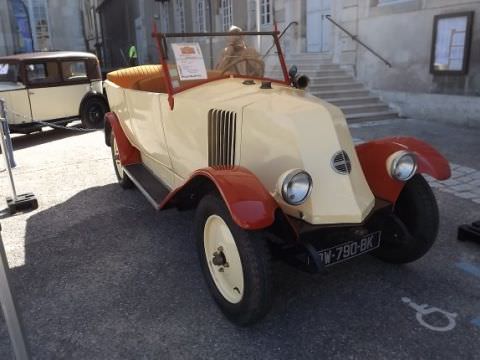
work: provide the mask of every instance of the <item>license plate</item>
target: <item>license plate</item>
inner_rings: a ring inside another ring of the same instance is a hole
[[[318,251],[321,260],[325,266],[333,265],[347,260],[373,250],[380,246],[381,231],[378,231],[367,235],[359,240],[347,242],[324,250]]]

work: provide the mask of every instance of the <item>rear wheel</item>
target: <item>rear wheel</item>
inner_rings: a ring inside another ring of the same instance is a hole
[[[245,326],[256,322],[263,318],[270,309],[272,296],[271,283],[270,255],[265,240],[258,233],[244,230],[234,223],[223,201],[218,196],[212,194],[204,196],[199,205],[195,217],[195,231],[197,247],[202,270],[211,294],[225,315],[235,324]]]
[[[106,102],[100,97],[91,97],[86,100],[82,107],[81,112],[81,118],[82,124],[84,128],[93,129],[99,129],[104,127],[104,116],[108,109]]]
[[[110,140],[112,157],[116,176],[119,184],[125,189],[134,187],[134,185],[132,181],[124,171],[120,159],[118,145],[114,135],[114,130],[111,131]]]
[[[416,174],[413,178],[408,181],[404,187],[395,205],[394,212],[397,217],[401,220],[411,235],[410,239],[383,239],[382,245],[374,254],[383,261],[394,263],[406,263],[414,261],[425,255],[432,246],[436,239],[439,225],[439,215],[437,203],[434,195],[429,185],[422,175]]]

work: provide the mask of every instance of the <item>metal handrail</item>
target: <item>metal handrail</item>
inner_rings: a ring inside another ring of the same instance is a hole
[[[325,16],[329,21],[340,29],[347,34],[350,38],[358,43],[370,52],[379,59],[387,66],[390,68],[392,67],[392,64],[375,51],[372,49],[370,47],[360,40],[359,40],[357,36],[352,34],[346,29],[331,18],[331,15],[325,15]]]
[[[291,26],[293,25],[297,26],[298,24],[298,22],[297,21],[293,21],[289,23],[283,31],[279,34],[278,39],[280,40],[282,37]],[[262,57],[262,60],[265,59],[265,58],[274,47],[275,45],[275,43],[274,42],[271,46]]]

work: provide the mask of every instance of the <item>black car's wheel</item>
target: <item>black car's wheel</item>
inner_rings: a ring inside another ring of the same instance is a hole
[[[213,194],[209,194],[202,199],[197,209],[194,224],[197,247],[202,270],[211,294],[227,318],[237,325],[245,326],[256,322],[266,315],[270,308],[272,296],[271,281],[270,254],[265,240],[258,233],[244,230],[234,223],[227,208],[221,198]]]
[[[395,215],[399,218],[411,234],[410,239],[383,239],[381,247],[374,253],[377,257],[387,262],[396,263],[406,263],[414,261],[422,257],[432,246],[436,239],[439,225],[439,215],[437,203],[434,195],[429,185],[422,175],[416,174],[413,178],[408,181],[404,187],[395,205],[394,211]]]
[[[121,187],[125,189],[132,188],[134,185],[132,181],[124,171],[120,161],[118,146],[114,135],[114,131],[111,131],[110,140],[112,157],[116,176],[119,183]]]
[[[82,106],[81,113],[80,115],[83,127],[89,129],[99,129],[104,127],[104,118],[105,114],[108,110],[108,107],[106,103],[102,98],[98,97],[91,97],[86,100]]]

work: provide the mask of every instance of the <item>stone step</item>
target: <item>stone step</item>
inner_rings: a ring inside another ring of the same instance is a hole
[[[319,84],[342,83],[346,83],[353,82],[354,78],[349,75],[337,75],[335,76],[318,76],[310,77],[310,82],[313,86]]]
[[[369,95],[369,91],[362,88],[359,89],[335,90],[319,91],[311,92],[313,96],[314,95],[323,99],[323,100],[328,99],[340,98],[349,97],[358,97],[367,96]]]
[[[394,111],[390,110],[391,111],[373,112],[362,113],[350,114],[346,114],[346,120],[350,123],[368,121],[380,120],[384,120],[398,118],[398,113]]]
[[[314,83],[311,82],[308,88],[310,92],[314,93],[319,92],[333,90],[331,91],[338,90],[349,90],[364,89],[363,84],[357,82],[351,81],[352,82],[338,83],[322,83],[318,82]]]
[[[328,69],[314,70],[310,70],[302,71],[300,68],[297,74],[306,75],[311,78],[319,77],[334,76],[346,76],[348,75],[344,70],[340,69]],[[272,74],[276,76],[282,76],[282,72],[279,70],[273,69],[267,72],[270,74]]]
[[[379,103],[375,104],[366,104],[356,105],[340,106],[340,108],[343,112],[345,114],[349,114],[370,113],[383,112],[390,111],[390,110],[389,106],[383,103]]]
[[[328,53],[292,53],[287,56],[288,59],[332,59],[332,55]]]
[[[306,66],[311,65],[309,66],[317,65],[315,66],[322,65],[326,65],[333,64],[333,62],[329,59],[286,59],[286,63],[292,65],[302,66]]]
[[[333,104],[340,107],[354,105],[377,104],[382,104],[381,100],[377,97],[373,96],[358,96],[354,97],[350,97],[330,98],[326,98],[322,99]]]

